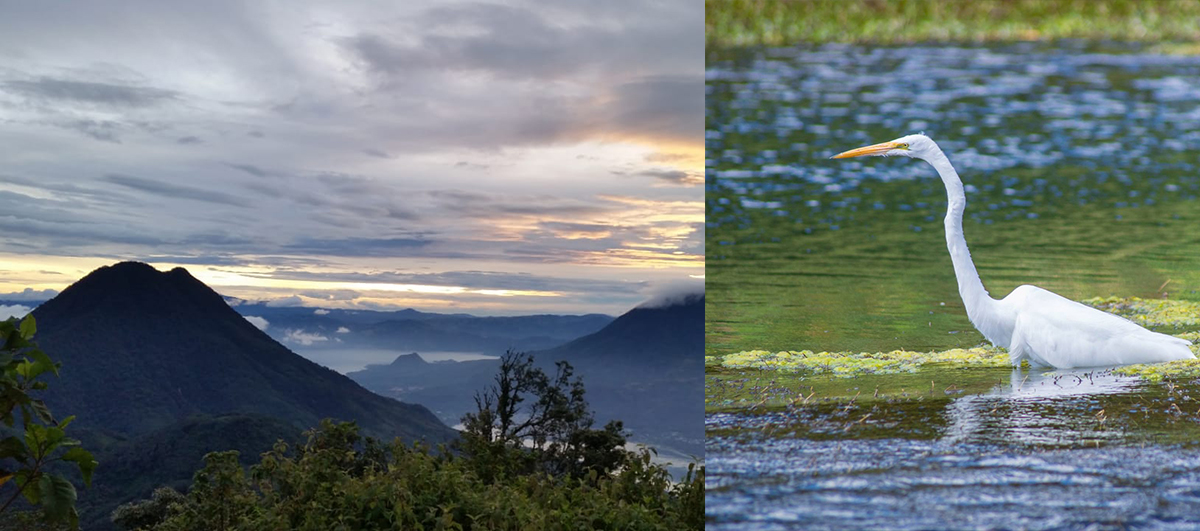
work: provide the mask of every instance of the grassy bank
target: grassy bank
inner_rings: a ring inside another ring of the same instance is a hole
[[[1067,38],[1152,42],[1200,40],[1200,2],[1172,0],[1151,1],[1119,0],[837,0],[706,0],[706,42],[708,46],[785,45],[804,43],[848,42],[887,44],[926,41],[954,41],[965,42],[1043,40]]]

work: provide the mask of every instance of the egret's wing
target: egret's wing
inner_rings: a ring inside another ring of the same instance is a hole
[[[1188,348],[1189,341],[1150,331],[1124,318],[1079,303],[1034,286],[1022,286],[1003,300],[1007,303],[1011,297],[1017,317],[1014,336],[1019,337],[1025,354],[1032,360],[1059,368],[1086,367],[1160,362],[1194,357]]]

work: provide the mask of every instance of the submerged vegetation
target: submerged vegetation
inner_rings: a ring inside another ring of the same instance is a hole
[[[709,45],[728,46],[762,45],[783,46],[799,43],[848,42],[892,44],[926,41],[986,42],[1055,39],[1107,39],[1129,41],[1179,41],[1200,39],[1200,27],[1193,22],[1200,16],[1200,3],[1180,0],[1139,1],[1133,0],[984,0],[944,2],[905,0],[798,1],[794,0],[707,0],[706,4],[706,40]]]

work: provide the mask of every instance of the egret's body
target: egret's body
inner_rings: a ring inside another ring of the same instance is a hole
[[[969,254],[963,233],[962,219],[966,204],[962,181],[940,148],[925,135],[910,135],[891,142],[856,149],[838,155],[833,158],[864,156],[906,156],[924,160],[934,167],[945,184],[948,200],[948,208],[945,220],[946,237],[961,296],[970,321],[992,344],[1007,348],[1014,366],[1025,359],[1036,365],[1070,368],[1149,363],[1195,358],[1186,340],[1150,331],[1128,320],[1067,299],[1044,289],[1029,285],[1019,286],[1003,299],[993,299],[984,288]]]

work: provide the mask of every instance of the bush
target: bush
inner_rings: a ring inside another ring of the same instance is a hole
[[[619,422],[595,430],[581,381],[573,376],[569,365],[559,364],[553,379],[534,366],[531,357],[510,352],[504,359],[494,387],[477,395],[478,411],[464,418],[467,428],[456,454],[441,446],[436,453],[421,444],[406,445],[397,440],[389,444],[361,437],[356,424],[326,421],[306,434],[307,442],[295,448],[281,441],[245,474],[234,452],[217,452],[206,455],[206,466],[197,473],[185,499],[156,492],[155,499],[122,506],[113,514],[113,521],[128,530],[178,531],[201,530],[383,530],[387,529],[490,530],[674,530],[703,528],[703,467],[691,467],[684,481],[674,484],[667,469],[652,463],[652,451],[628,452]]]
[[[78,527],[78,516],[75,506],[77,495],[75,487],[65,476],[51,472],[58,462],[74,463],[82,475],[84,483],[90,485],[92,473],[97,464],[91,453],[79,446],[79,441],[66,436],[65,430],[74,417],[56,421],[43,401],[35,397],[33,392],[46,390],[48,384],[38,378],[48,372],[57,375],[59,367],[50,357],[39,349],[33,339],[37,329],[34,318],[31,314],[19,322],[14,318],[0,323],[0,419],[8,429],[20,424],[19,433],[0,439],[0,516],[14,508],[14,504],[21,496],[32,506],[40,506],[42,523],[53,525],[64,524],[72,528]]]

